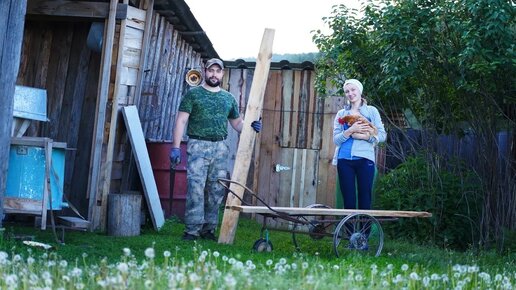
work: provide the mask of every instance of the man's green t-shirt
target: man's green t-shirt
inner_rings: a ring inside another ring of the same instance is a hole
[[[197,86],[189,90],[182,99],[179,107],[179,111],[185,112],[190,114],[188,122],[187,135],[191,136],[208,137],[224,137],[228,135],[227,126],[228,119],[235,119],[240,116],[237,102],[231,93],[222,89],[217,92],[210,92],[201,86]]]

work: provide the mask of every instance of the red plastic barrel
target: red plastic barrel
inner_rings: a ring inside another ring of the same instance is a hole
[[[147,148],[161,204],[167,219],[172,216],[176,216],[182,219],[184,218],[187,187],[186,164],[187,164],[186,143],[181,143],[181,163],[176,166],[173,193],[170,192],[170,166],[169,153],[172,146],[172,142],[147,142]]]

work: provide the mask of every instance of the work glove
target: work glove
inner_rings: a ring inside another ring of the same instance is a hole
[[[181,153],[181,149],[179,148],[172,148],[170,151],[169,156],[171,165],[176,165],[180,163],[181,159],[180,157]]]
[[[256,120],[258,121],[254,121],[251,123],[251,127],[255,130],[255,132],[259,133],[260,132],[262,127],[262,123],[261,120]]]

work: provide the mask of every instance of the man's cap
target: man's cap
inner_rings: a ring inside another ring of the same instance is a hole
[[[224,65],[222,61],[223,60],[221,60],[217,58],[214,58],[210,59],[206,62],[205,67],[207,69],[213,65],[216,64],[220,66],[222,70],[223,68],[224,70]]]

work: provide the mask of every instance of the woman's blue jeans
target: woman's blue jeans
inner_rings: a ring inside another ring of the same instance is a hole
[[[359,159],[351,160],[342,159],[338,159],[337,169],[338,173],[340,187],[343,198],[344,208],[349,209],[371,209],[372,197],[372,192],[375,170],[375,164],[373,161],[363,158]],[[357,202],[357,194],[358,196],[358,205]],[[357,187],[358,189],[358,195],[357,192]]]

